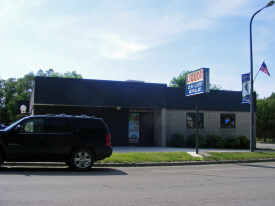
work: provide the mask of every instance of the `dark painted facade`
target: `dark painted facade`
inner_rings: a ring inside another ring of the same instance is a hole
[[[143,146],[166,146],[169,137],[166,137],[168,123],[173,120],[168,118],[170,111],[191,111],[195,110],[195,96],[185,97],[185,88],[171,88],[164,84],[160,84],[137,82],[76,79],[45,77],[35,77],[35,86],[30,101],[30,112],[33,114],[60,114],[62,113],[76,115],[80,115],[84,114],[99,117],[104,119],[108,126],[112,135],[112,144],[121,146],[130,145],[129,140],[129,114],[134,113],[139,113],[139,133],[140,137],[138,145]],[[249,104],[241,104],[242,95],[241,92],[211,90],[210,94],[199,95],[199,110],[203,110],[208,112],[215,111],[246,113],[250,111]]]

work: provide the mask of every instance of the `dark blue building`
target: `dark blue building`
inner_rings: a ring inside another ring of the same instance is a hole
[[[83,114],[103,118],[109,127],[112,137],[112,145],[123,146],[128,145],[151,146],[166,146],[173,133],[178,132],[188,135],[195,132],[195,96],[185,97],[185,88],[175,88],[169,87],[165,84],[160,84],[139,82],[78,79],[46,77],[35,77],[35,86],[30,101],[30,114],[62,114],[81,115]],[[222,136],[237,136],[244,135],[249,137],[250,131],[250,110],[248,104],[241,104],[242,96],[241,92],[217,90],[211,90],[210,94],[204,94],[199,96],[199,131],[201,135],[212,134],[216,134]]]

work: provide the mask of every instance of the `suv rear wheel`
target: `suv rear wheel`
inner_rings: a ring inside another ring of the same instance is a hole
[[[74,169],[80,171],[86,171],[90,169],[93,166],[94,162],[94,157],[91,151],[87,149],[83,148],[81,148],[72,153],[70,161],[70,166]]]

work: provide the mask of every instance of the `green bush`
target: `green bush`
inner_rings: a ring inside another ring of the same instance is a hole
[[[217,148],[221,149],[224,148],[225,142],[225,140],[221,137],[217,135],[211,134],[212,135],[208,134],[206,140],[206,147],[211,148]]]
[[[225,139],[225,148],[232,149],[249,149],[250,147],[250,141],[247,137],[243,136],[239,136],[241,137],[229,137]]]
[[[257,136],[256,141],[258,142],[259,141],[263,141],[263,139],[262,138],[258,138]]]
[[[249,149],[250,147],[250,141],[247,137],[243,136],[239,136],[241,137],[238,137],[240,144],[240,149]]]
[[[190,135],[187,137],[186,143],[186,147],[192,148],[196,148],[196,135],[195,133]],[[205,147],[205,138],[202,136],[200,135],[198,136],[199,140],[199,148],[201,148]]]
[[[249,149],[250,147],[250,141],[247,137],[243,136],[237,137],[232,136],[225,139],[217,135],[212,134],[208,134],[206,138],[200,135],[199,136],[199,148],[214,148],[221,149],[225,148],[230,149]],[[195,148],[196,146],[196,135],[195,133],[188,136],[186,140],[185,139],[184,135],[178,132],[176,132],[176,133],[172,135],[172,137],[168,143],[169,148],[170,147],[177,147],[182,148],[186,147],[191,148]]]
[[[225,144],[224,148],[231,149],[236,149],[240,147],[240,142],[238,138],[233,136],[231,137],[229,137],[225,139]]]
[[[178,147],[183,148],[185,146],[184,143],[184,135],[178,132],[175,132],[177,133],[173,134],[171,139],[168,143],[168,146],[173,147]]]

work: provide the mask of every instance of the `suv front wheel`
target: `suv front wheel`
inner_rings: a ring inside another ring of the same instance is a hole
[[[2,153],[0,149],[0,167],[4,162],[4,158]]]
[[[83,148],[82,148],[73,152],[70,159],[70,166],[74,169],[80,171],[86,171],[90,169],[93,166],[94,162],[94,157],[91,151],[87,149]]]

